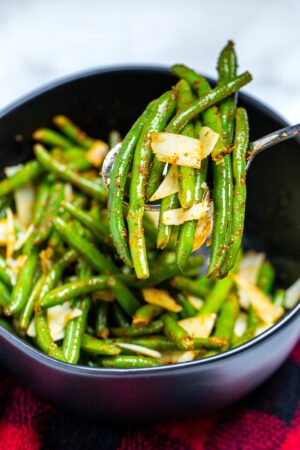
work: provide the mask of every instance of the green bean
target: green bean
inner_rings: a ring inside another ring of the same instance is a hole
[[[219,349],[223,348],[228,344],[228,340],[226,338],[216,337],[212,336],[214,337],[202,338],[194,338],[194,342],[193,347],[195,349],[200,349],[204,348],[209,349]]]
[[[40,128],[34,132],[32,136],[34,140],[35,140],[48,145],[63,148],[61,149],[66,149],[73,146],[73,142],[68,139],[59,133],[53,130],[46,128]]]
[[[67,267],[75,261],[77,255],[74,250],[70,250],[66,252],[60,260],[54,264],[47,274],[43,283],[37,303],[38,306],[42,306],[44,297],[52,290],[54,289],[61,277],[66,267]]]
[[[177,263],[182,271],[186,265],[193,248],[195,238],[195,234],[198,221],[196,220],[192,220],[186,222],[181,226],[179,234],[179,240],[178,245],[176,251],[177,259]],[[204,191],[201,187],[203,183],[206,180],[208,164],[208,158],[205,158],[202,162],[201,169],[195,171],[195,201],[197,202],[202,200]]]
[[[110,329],[112,336],[121,337],[125,336],[126,337],[134,337],[146,335],[158,334],[162,331],[163,325],[163,324],[162,320],[155,320],[157,321],[153,321],[148,325],[144,327],[135,328],[131,326],[119,328],[113,327]]]
[[[176,344],[177,348],[181,350],[190,350],[194,348],[194,341],[192,337],[172,318],[170,314],[163,314],[162,318],[164,326],[163,332],[168,339]]]
[[[149,324],[153,319],[159,315],[160,315],[163,310],[164,309],[157,305],[147,304],[138,308],[135,313],[133,317],[132,324],[132,326],[137,328],[145,326]]]
[[[197,283],[204,287],[205,287],[209,290],[211,289],[214,283],[215,282],[211,279],[206,278],[205,276],[201,276],[196,279]]]
[[[219,270],[225,256],[225,252],[230,236],[230,229],[232,205],[232,178],[231,159],[230,155],[225,155],[222,124],[220,115],[216,106],[208,105],[212,107],[206,109],[203,115],[204,124],[219,134],[219,138],[212,152],[214,184],[213,192],[214,210],[214,218],[212,235],[212,244],[209,268],[208,269],[208,277],[214,277],[219,274]],[[172,68],[172,72],[183,77],[193,85],[197,92],[200,98],[199,103],[218,89],[222,89],[225,85],[219,86],[213,91],[206,80],[202,77],[184,66],[179,65]],[[243,75],[250,78],[249,82],[251,78],[247,72]],[[232,80],[225,86],[229,86],[233,82]],[[237,80],[239,76],[232,79]]]
[[[252,75],[248,72],[244,72],[244,73],[236,77],[225,85],[217,87],[210,92],[205,95],[201,98],[196,100],[182,112],[175,115],[170,122],[166,128],[166,132],[173,133],[177,133],[181,131],[186,125],[188,123],[195,118],[204,111],[210,107],[218,103],[225,98],[231,95],[252,80]]]
[[[110,272],[114,273],[118,272],[118,268],[106,257],[91,243],[77,233],[76,233],[74,229],[62,219],[60,217],[56,217],[53,221],[54,227],[62,237],[67,244],[73,248],[96,270],[100,272]]]
[[[112,307],[114,320],[116,326],[122,328],[129,327],[130,325],[130,323],[127,316],[119,305],[120,304],[118,304],[114,302]]]
[[[55,148],[50,151],[51,155],[57,160],[62,163],[67,164],[69,168],[75,171],[85,171],[90,169],[94,167],[93,165],[86,157],[85,151],[81,148],[75,147],[71,147],[65,150],[61,150],[60,148]]]
[[[275,278],[275,272],[274,268],[270,262],[268,261],[264,261],[259,270],[257,277],[256,285],[267,295],[271,292]]]
[[[45,176],[40,185],[38,189],[32,216],[32,223],[36,225],[38,224],[40,220],[47,205],[51,190],[51,183],[49,179],[49,175]]]
[[[35,283],[33,288],[27,301],[24,308],[21,313],[19,320],[19,328],[22,330],[26,330],[29,326],[34,309],[34,307],[40,294],[41,289],[45,280],[45,275],[43,274],[39,276],[39,277]]]
[[[104,339],[108,337],[109,333],[108,322],[108,318],[109,302],[103,301],[97,301],[96,319],[95,332],[96,336],[97,336]]]
[[[157,240],[157,248],[164,249],[168,245],[171,235],[172,229],[173,227],[169,225],[164,225],[162,222],[164,212],[177,208],[179,205],[178,197],[176,193],[169,196],[164,198],[163,197],[160,208],[159,221]]]
[[[286,293],[284,289],[278,289],[275,293],[273,297],[272,302],[274,305],[284,307],[285,297],[286,297]]]
[[[234,187],[233,202],[233,212],[231,236],[229,243],[229,250],[226,252],[225,259],[221,268],[221,275],[226,274],[233,266],[237,258],[238,252],[241,245],[244,225],[245,212],[246,192],[246,153],[248,146],[249,135],[247,114],[244,108],[237,108],[236,115],[236,126],[234,142],[234,149],[232,154],[233,158],[233,174],[235,183]]]
[[[231,278],[226,278],[219,280],[217,280],[212,289],[207,296],[204,305],[198,313],[198,315],[214,313],[218,313],[222,306],[225,300],[233,285],[233,282]]]
[[[169,340],[164,336],[145,336],[140,337],[132,338],[119,338],[112,340],[118,342],[119,339],[120,339],[121,342],[124,342],[148,348],[155,350],[162,351],[176,350],[178,348],[177,347],[174,343]]]
[[[116,130],[111,130],[109,134],[108,141],[109,147],[110,149],[114,147],[120,142],[122,141],[122,138],[120,132]]]
[[[0,306],[5,308],[8,307],[10,300],[11,296],[11,292],[7,285],[1,281],[0,282]]]
[[[65,116],[61,115],[56,115],[53,119],[54,124],[69,138],[73,141],[78,144],[83,148],[87,150],[90,148],[93,143],[92,139],[86,135],[86,133],[73,123],[70,119]]]
[[[176,263],[163,266],[159,264],[153,265],[149,279],[138,279],[132,274],[118,274],[116,277],[125,283],[128,287],[142,287],[153,286],[158,284],[182,272],[180,270]],[[190,270],[196,269],[203,264],[203,255],[197,255],[190,259],[186,267],[185,274]]]
[[[229,199],[228,185],[229,172],[228,174],[229,166],[229,162],[227,158],[231,155],[226,155],[218,165],[213,161],[213,172],[214,182],[213,193],[214,215],[212,235],[212,242],[209,265],[207,275],[209,278],[219,277],[219,271],[225,256],[225,252],[228,248],[227,246],[229,238],[227,227],[228,227],[228,213],[230,204]]]
[[[52,220],[54,216],[58,213],[59,208],[64,196],[64,185],[59,182],[53,184],[49,194],[50,198],[48,204],[45,208],[40,218],[40,222],[35,236],[34,243],[38,245],[47,240],[52,230],[53,224]]]
[[[121,350],[116,346],[112,344],[108,344],[106,343],[102,340],[95,337],[93,337],[87,334],[82,335],[81,348],[86,352],[91,353],[97,355],[110,355],[114,356],[119,354]]]
[[[11,271],[8,266],[4,258],[0,255],[0,280],[5,283],[8,288],[12,289],[12,275]]]
[[[67,362],[74,364],[77,364],[80,354],[80,347],[82,347],[83,338],[83,334],[85,330],[87,319],[88,314],[90,306],[90,297],[85,297],[85,298],[77,300],[74,302],[73,306],[81,310],[81,315],[75,318],[68,320],[66,327],[65,332],[62,349]]]
[[[138,356],[130,355],[121,355],[123,356],[118,356],[110,358],[103,358],[101,361],[102,366],[108,368],[121,368],[119,369],[130,368],[152,367],[160,365],[160,363],[151,358],[147,357]]]
[[[128,265],[132,265],[131,257],[127,241],[127,231],[124,220],[123,213],[123,201],[124,191],[128,173],[131,166],[135,148],[140,136],[143,126],[149,115],[152,111],[155,103],[151,102],[143,113],[136,121],[127,134],[123,142],[122,147],[115,161],[110,175],[111,181],[109,185],[108,205],[109,217],[109,225],[114,245],[121,259]]]
[[[228,339],[228,343],[225,349],[229,348],[233,332],[236,319],[239,312],[239,303],[238,299],[236,295],[229,295],[223,304],[221,308],[220,313],[217,318],[214,335],[216,337]]]
[[[175,276],[171,281],[171,285],[177,289],[181,290],[189,294],[202,298],[209,294],[209,289],[205,286],[204,286],[196,280],[190,280],[189,278],[182,276]]]
[[[133,315],[140,306],[140,304],[133,294],[122,281],[115,278],[111,277],[108,282],[108,287],[110,287],[115,296],[117,301],[121,307],[129,316],[133,316]]]
[[[190,167],[180,166],[178,167],[179,173],[179,189],[178,196],[180,203],[181,207],[185,208],[189,208],[194,204],[195,198],[195,176],[194,169]],[[177,98],[177,111],[179,113],[192,103],[193,97],[189,84],[184,80],[180,80],[177,84],[178,95]],[[194,128],[193,123],[189,122],[186,126],[182,131],[181,134],[190,137],[194,137]]]
[[[234,121],[236,105],[236,97],[237,97],[236,93],[229,97],[228,97],[220,102],[219,109],[221,117],[223,130],[223,136],[225,147],[228,152],[232,143],[234,129]],[[222,51],[219,57],[218,62],[218,66],[219,80],[218,85],[223,85],[234,78],[237,74],[237,59],[236,54],[234,48],[234,43],[231,41],[229,41]]]
[[[220,137],[218,142],[212,153],[212,157],[217,163],[225,155],[224,159],[225,173],[227,180],[227,218],[226,233],[222,249],[226,251],[231,234],[231,230],[233,209],[233,200],[232,159],[230,154],[225,154],[230,152],[230,147],[232,142],[233,132],[236,101],[236,93],[222,101],[219,106],[220,122],[221,126],[219,131],[220,133]],[[230,42],[221,53],[218,61],[219,81],[218,85],[223,85],[234,78],[236,76],[237,68],[237,64],[236,57],[232,42]],[[221,271],[223,263],[222,261],[217,270]],[[224,258],[227,253],[222,251],[221,256],[224,252]],[[219,233],[222,231],[220,227],[218,231]],[[218,149],[219,142],[221,144]],[[225,276],[226,272],[222,275]]]
[[[64,303],[65,301],[72,300],[79,296],[84,295],[101,290],[107,289],[107,284],[110,277],[107,274],[102,276],[98,276],[86,278],[76,281],[67,283],[52,290],[43,296],[40,301],[39,304],[42,308],[46,308],[60,304]]]
[[[53,173],[59,178],[63,180],[71,183],[80,190],[86,194],[102,202],[106,201],[107,197],[106,189],[103,184],[89,179],[83,176],[78,174],[67,166],[66,164],[61,163],[53,158],[46,150],[42,145],[36,144],[34,147],[35,154],[38,160],[43,167]]]
[[[33,180],[43,173],[44,169],[40,163],[36,160],[32,160],[23,164],[22,168],[13,175],[0,181],[0,197],[4,196],[12,192]]]
[[[66,361],[62,351],[56,344],[53,340],[50,333],[46,316],[42,311],[36,312],[35,317],[36,340],[38,345],[43,352],[56,359],[63,361]]]
[[[28,256],[26,261],[19,273],[16,285],[13,288],[10,301],[8,306],[5,310],[5,315],[10,315],[15,314],[21,311],[24,307],[32,288],[33,277],[34,277],[38,262],[38,254],[34,252]]]
[[[197,311],[189,302],[182,293],[178,293],[176,297],[176,300],[178,304],[182,306],[182,310],[181,314],[183,318],[193,317],[197,315]]]
[[[89,214],[73,204],[69,202],[63,201],[61,204],[66,211],[67,211],[92,233],[94,237],[102,243],[111,244],[111,240],[109,236],[109,229],[105,222],[100,223],[100,222],[92,218]]]
[[[74,364],[78,362],[80,355],[80,350],[84,333],[87,326],[87,320],[88,314],[90,307],[91,301],[89,297],[86,297],[81,299],[77,299],[73,302],[73,306],[81,310],[81,314],[79,316],[69,320],[66,325],[64,338],[62,348],[64,354],[67,362]],[[81,278],[90,277],[92,272],[90,267],[83,261],[79,261],[76,268],[77,277]]]
[[[135,149],[131,177],[129,199],[130,197],[129,209],[127,217],[129,233],[129,245],[134,268],[138,278],[149,278],[149,272],[143,228],[143,220],[145,204],[145,195],[146,185],[148,178],[151,159],[152,155],[151,144],[151,137],[152,133],[160,131],[164,129],[175,108],[175,93],[172,91],[168,91],[157,100],[154,111],[149,113],[148,119],[143,128]]]
[[[64,251],[64,242],[62,238],[59,233],[55,230],[53,230],[50,237],[48,241],[48,248],[53,249],[54,253],[58,254],[62,254]],[[83,206],[87,200],[88,199],[81,194],[78,194],[73,201],[73,205],[72,206],[77,209]],[[61,212],[60,216],[63,220],[67,221],[71,220],[71,216],[68,211],[65,210]],[[82,230],[78,231],[77,228],[80,224],[76,221],[74,225],[75,228],[77,232],[81,233]],[[63,203],[62,201],[61,206]],[[84,228],[83,230],[86,231]]]

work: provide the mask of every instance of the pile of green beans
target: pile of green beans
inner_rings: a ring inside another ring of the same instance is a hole
[[[52,118],[57,129],[41,128],[33,132],[35,158],[18,167],[14,174],[0,181],[0,218],[5,221],[8,207],[13,210],[15,231],[20,227],[16,200],[16,191],[25,187],[33,188],[35,196],[28,233],[23,243],[14,250],[13,258],[5,259],[5,246],[0,247],[0,325],[50,356],[67,363],[110,368],[150,367],[174,361],[172,354],[199,360],[229,349],[252,338],[261,323],[251,307],[247,312],[247,327],[242,336],[235,336],[235,324],[241,309],[238,299],[238,291],[231,277],[225,277],[229,270],[238,270],[244,216],[245,188],[245,166],[248,137],[247,117],[244,109],[235,107],[235,92],[252,78],[247,72],[237,77],[232,42],[222,52],[219,62],[220,83],[213,91],[204,79],[184,66],[174,66],[171,71],[180,78],[177,86],[149,104],[124,138],[122,147],[113,169],[108,193],[98,172],[87,154],[98,140],[91,138],[68,118],[62,115]],[[215,211],[211,262],[208,277],[199,276],[199,268],[204,262],[202,255],[191,255],[197,221],[186,222],[180,229],[159,224],[158,228],[144,212],[145,204],[161,182],[164,165],[153,157],[150,143],[151,133],[165,130],[195,137],[203,123],[220,133],[216,151],[220,162],[205,160],[201,169],[180,168],[180,192],[162,200],[161,212],[180,205],[187,208],[203,198],[203,182],[208,182],[208,166],[212,165],[214,177],[213,192]],[[191,336],[179,321],[205,315],[215,315],[215,322],[208,336]],[[166,304],[148,304],[144,298],[144,288],[154,288],[168,293],[176,303],[176,312]],[[257,284],[262,291],[271,296],[275,275],[272,265],[266,260],[259,273]],[[113,129],[102,143],[108,150],[122,140],[120,133]],[[131,173],[129,208],[123,205],[124,188]],[[283,306],[286,292],[279,290],[272,297],[275,305]],[[56,336],[52,317],[57,311],[64,315],[60,320],[60,332]],[[230,179],[232,184],[230,194],[227,184]],[[229,196],[233,200],[228,207]]]
[[[119,255],[128,266],[133,267],[138,278],[143,279],[150,275],[143,221],[145,206],[160,185],[166,165],[154,156],[151,147],[151,134],[158,132],[177,133],[190,137],[199,138],[199,131],[202,126],[208,127],[218,134],[219,138],[211,154],[204,159],[199,169],[178,165],[178,177],[179,191],[162,199],[156,243],[157,248],[164,249],[171,245],[176,246],[176,260],[181,271],[185,268],[193,249],[198,221],[193,219],[179,226],[165,225],[162,220],[165,212],[177,208],[190,209],[194,204],[203,201],[204,189],[212,192],[214,212],[212,231],[210,260],[207,276],[211,278],[224,278],[234,266],[242,240],[245,212],[246,190],[246,154],[248,146],[248,129],[247,114],[244,108],[236,108],[237,91],[253,79],[247,71],[237,76],[237,59],[233,43],[230,40],[221,52],[218,62],[219,81],[216,88],[212,89],[206,79],[184,65],[174,65],[170,72],[180,79],[174,88],[151,102],[126,135],[111,174],[108,205],[109,215],[109,225],[114,245]],[[122,205],[126,181],[130,174],[129,208],[126,214]]]

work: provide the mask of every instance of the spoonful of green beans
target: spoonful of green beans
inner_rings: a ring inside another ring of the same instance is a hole
[[[255,157],[260,153],[273,146],[286,140],[296,137],[300,132],[300,123],[292,126],[288,126],[273,132],[250,143],[249,148],[249,156],[246,165],[246,170],[248,170]],[[113,167],[122,147],[122,142],[118,142],[108,153],[103,163],[102,170],[102,178],[104,185],[108,188],[110,182],[111,172]],[[160,211],[161,204],[161,200],[156,201],[145,205],[146,210]],[[123,201],[127,206],[129,203],[128,192],[124,191]]]

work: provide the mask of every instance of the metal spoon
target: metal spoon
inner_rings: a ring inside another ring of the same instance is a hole
[[[249,149],[251,153],[251,156],[246,165],[246,170],[248,170],[255,156],[272,146],[278,143],[297,136],[300,132],[300,124],[296,124],[298,125],[289,126],[276,131],[269,134],[263,137],[258,139],[250,144]],[[107,189],[110,181],[110,175],[116,158],[122,147],[122,143],[119,143],[109,151],[103,163],[102,170],[102,178],[105,185]],[[160,200],[152,203],[144,205],[147,210],[160,210]],[[129,202],[128,195],[125,194],[123,201],[126,205]]]

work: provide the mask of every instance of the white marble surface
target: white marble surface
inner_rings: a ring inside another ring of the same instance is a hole
[[[299,44],[300,0],[153,0],[149,1],[131,0],[0,0],[0,108],[33,89],[67,74],[98,66],[122,63],[155,63],[169,65],[176,62],[183,62],[209,75],[215,75],[216,56],[228,38],[235,40],[239,59],[240,71],[248,69],[254,74],[254,80],[246,90],[271,106],[291,122],[300,122],[300,48]]]

